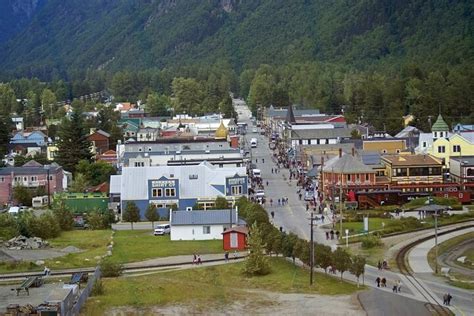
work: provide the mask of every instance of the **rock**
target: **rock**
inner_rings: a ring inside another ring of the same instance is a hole
[[[456,259],[456,260],[462,263],[465,263],[467,257],[466,256],[462,256]]]
[[[112,251],[108,250],[106,254],[106,256],[111,256],[112,255]]]
[[[94,258],[95,260],[99,260],[103,257],[99,256],[95,256]]]
[[[37,260],[36,262],[35,260],[35,265],[38,266],[42,266],[46,263],[42,260]]]
[[[37,237],[28,238],[24,236],[20,235],[11,239],[4,243],[5,246],[10,249],[20,250],[23,249],[35,249],[47,247],[50,244],[47,242],[42,240],[41,238]]]

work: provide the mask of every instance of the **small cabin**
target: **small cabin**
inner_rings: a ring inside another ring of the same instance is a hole
[[[236,250],[241,251],[245,250],[247,248],[247,244],[248,228],[245,226],[237,226],[228,229],[222,233],[223,237],[223,249],[227,251],[232,251]]]

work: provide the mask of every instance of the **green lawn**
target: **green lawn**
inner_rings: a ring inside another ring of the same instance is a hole
[[[104,280],[105,290],[104,295],[93,297],[88,300],[84,314],[91,315],[101,315],[108,309],[115,306],[129,306],[138,307],[175,305],[186,304],[197,304],[197,312],[201,307],[203,311],[210,306],[222,306],[250,297],[244,290],[251,289],[258,289],[276,292],[289,293],[316,293],[329,295],[354,293],[357,289],[356,285],[340,281],[335,278],[316,273],[314,286],[309,286],[309,271],[295,266],[291,263],[281,258],[271,258],[272,273],[266,276],[246,278],[241,272],[243,263],[235,263],[209,267],[159,273],[144,276],[132,277],[124,277]],[[259,296],[255,292],[252,296]]]
[[[382,223],[388,224],[388,223],[396,221],[397,220],[392,219],[382,218],[375,218],[377,217],[371,218],[369,216],[369,229],[370,231],[383,229],[383,227]],[[343,229],[345,232],[345,229],[349,229],[349,234],[355,234],[363,232],[364,226],[363,222],[344,222],[343,220]],[[336,229],[340,228],[337,224]]]
[[[222,240],[198,241],[170,241],[170,236],[154,236],[150,230],[133,230],[128,231],[116,231],[114,238],[114,244],[113,253],[111,260],[118,263],[125,263],[137,261],[141,261],[158,257],[163,257],[181,255],[191,255],[194,253],[204,254],[215,253],[223,253]]]
[[[60,250],[68,246],[74,246],[84,251],[83,252],[71,254],[62,257],[54,258],[50,260],[45,260],[45,265],[54,270],[64,268],[90,267],[96,264],[94,257],[104,255],[107,249],[107,245],[110,241],[110,238],[112,234],[112,230],[71,230],[73,231],[62,232],[60,236],[56,238],[48,240],[51,246],[56,250]],[[43,267],[38,267],[28,262],[22,262],[15,264],[0,264],[0,273],[9,273],[23,271],[43,270]]]

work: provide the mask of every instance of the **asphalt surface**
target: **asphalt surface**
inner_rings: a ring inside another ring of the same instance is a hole
[[[432,315],[426,307],[424,302],[419,301],[392,293],[372,289],[367,291],[361,292],[358,297],[361,304],[368,316],[396,316],[405,315],[428,316]]]

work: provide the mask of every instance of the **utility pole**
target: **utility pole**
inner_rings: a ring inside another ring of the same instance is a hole
[[[438,227],[437,222],[438,212],[436,209],[434,217],[435,221],[435,272],[437,275],[438,271],[438,235]]]
[[[342,189],[343,173],[341,172],[340,176],[341,176],[339,192],[339,199],[340,217],[340,235],[342,239],[343,233],[342,218],[343,214],[342,199]]]
[[[314,217],[313,212],[311,212],[310,225],[310,285],[313,285],[313,279],[314,261],[314,246],[313,229],[313,225]]]

